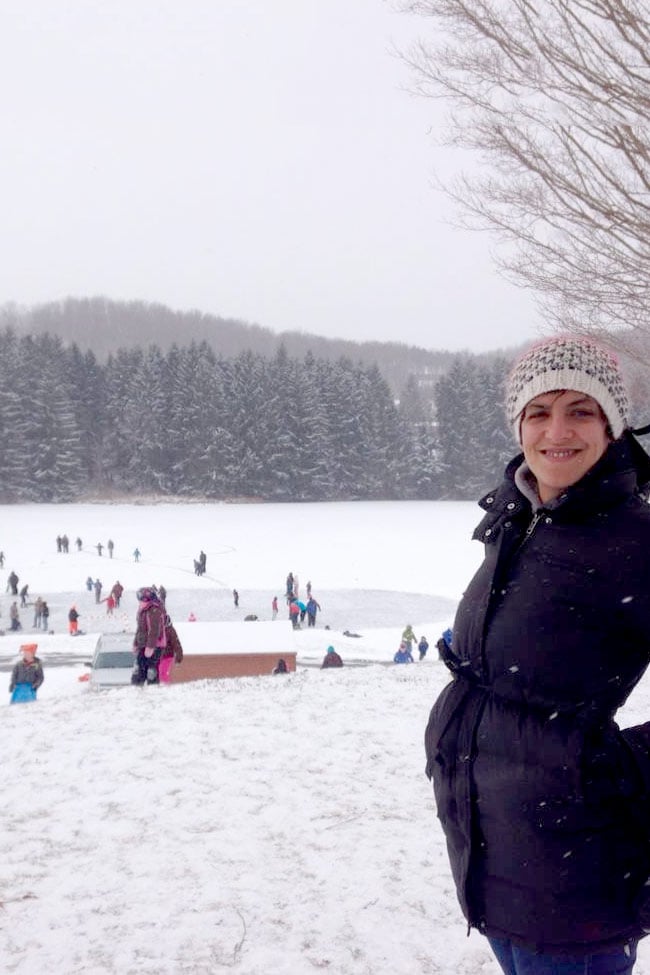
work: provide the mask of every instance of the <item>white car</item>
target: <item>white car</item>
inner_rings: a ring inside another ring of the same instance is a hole
[[[135,663],[135,655],[131,650],[119,649],[105,649],[100,642],[91,661],[86,664],[90,669],[89,687],[93,690],[98,690],[130,685]]]

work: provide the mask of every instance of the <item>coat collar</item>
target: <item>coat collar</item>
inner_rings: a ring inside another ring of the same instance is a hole
[[[627,431],[617,440],[610,444],[602,458],[580,481],[570,487],[549,506],[541,506],[538,510],[553,510],[555,520],[568,521],[579,520],[609,509],[626,498],[638,494],[647,500],[650,486],[650,457],[633,435]],[[487,514],[472,536],[486,542],[497,522],[507,519],[511,522],[518,517],[531,518],[533,507],[531,500],[518,487],[515,478],[517,471],[525,464],[524,455],[520,453],[510,461],[506,468],[504,478],[499,487],[481,498],[479,504]]]

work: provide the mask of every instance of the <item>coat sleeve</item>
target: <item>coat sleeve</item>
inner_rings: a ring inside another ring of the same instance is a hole
[[[167,638],[168,646],[173,652],[174,659],[176,663],[181,663],[183,659],[183,649],[179,638],[174,626],[171,623],[167,628]]]
[[[34,690],[37,690],[43,683],[44,679],[44,675],[42,666],[39,662],[36,672],[35,679],[33,685]]]
[[[146,646],[154,648],[158,647],[163,630],[163,616],[161,611],[156,605],[148,611],[147,617],[147,631]]]

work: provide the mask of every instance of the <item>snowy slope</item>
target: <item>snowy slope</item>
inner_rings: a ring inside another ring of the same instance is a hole
[[[3,971],[25,975],[47,972],[56,975],[205,975],[232,971],[253,975],[301,975],[324,970],[343,975],[499,975],[481,936],[466,937],[424,768],[423,734],[429,708],[447,678],[432,645],[482,553],[467,540],[479,513],[473,505],[421,504],[175,507],[83,506],[0,508],[5,571],[15,570],[51,601],[53,629],[60,634],[71,598],[75,598],[86,628],[132,636],[136,586],[163,581],[174,617],[185,632],[190,608],[204,622],[213,621],[227,642],[292,638],[303,664],[316,662],[331,641],[347,660],[367,663],[330,672],[303,665],[291,676],[238,679],[91,694],[77,678],[83,671],[81,644],[74,661],[60,665],[44,638],[27,626],[24,636],[39,640],[47,677],[36,704],[2,708],[4,804],[0,832],[0,955]],[[286,619],[269,622],[271,596],[280,595],[289,568],[305,583],[310,576],[324,613],[315,632],[293,633]],[[433,648],[423,664],[387,667],[405,622],[427,633]],[[110,620],[82,583],[100,571],[108,586],[118,576],[127,588],[121,612]],[[650,693],[644,681],[626,710],[626,721],[643,720],[650,709]],[[53,538],[62,531],[84,537],[84,552],[58,555]],[[198,580],[185,564],[202,546],[208,555],[208,576]],[[86,546],[110,535],[117,546],[113,564]],[[642,943],[636,975],[650,975],[650,950]],[[0,636],[0,662],[11,658],[15,646]],[[254,604],[261,608],[261,622],[242,622]],[[129,556],[137,543],[147,561],[136,567]],[[233,585],[242,593],[239,611],[231,603]],[[10,596],[0,596],[2,619],[7,619]],[[341,637],[345,628],[362,633],[357,639]],[[162,512],[167,537],[158,539]]]

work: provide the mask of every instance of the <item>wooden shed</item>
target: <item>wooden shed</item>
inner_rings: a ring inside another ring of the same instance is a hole
[[[192,622],[181,623],[174,621],[184,652],[183,663],[172,668],[171,683],[180,683],[202,679],[210,679],[230,677],[270,675],[280,658],[284,659],[290,673],[296,670],[296,653],[291,625],[288,621],[249,621],[244,623]]]

